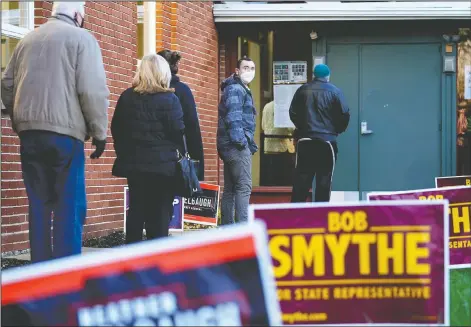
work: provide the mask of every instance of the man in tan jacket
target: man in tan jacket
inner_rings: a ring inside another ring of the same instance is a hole
[[[104,153],[107,135],[109,95],[101,52],[98,43],[92,34],[82,28],[84,20],[84,2],[54,2],[52,17],[43,25],[26,35],[16,47],[2,78],[2,101],[11,119],[13,129],[19,136],[21,145],[20,150],[24,182],[29,201],[29,233],[32,262],[37,262],[81,253],[82,233],[86,212],[85,167],[84,142],[91,137],[96,150],[91,155],[92,160],[98,158]],[[53,214],[53,247],[51,243],[51,218]]]

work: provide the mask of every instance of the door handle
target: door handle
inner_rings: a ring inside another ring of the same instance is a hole
[[[362,121],[361,124],[361,134],[364,135],[368,135],[373,134],[373,131],[368,129],[367,124],[367,122],[366,121]]]

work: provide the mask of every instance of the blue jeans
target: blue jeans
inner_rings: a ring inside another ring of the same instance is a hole
[[[31,255],[32,262],[38,262],[77,254],[81,254],[83,226],[86,214],[85,166],[84,143],[72,137],[46,131],[25,131],[20,133],[20,149],[23,178],[29,202],[29,232]],[[53,212],[53,231],[51,234],[51,218]],[[53,242],[50,241],[53,235]]]
[[[252,162],[252,156],[248,148],[243,149],[245,150],[229,149],[219,153],[224,163],[224,191],[222,196],[221,213],[221,225],[234,224],[234,209],[239,222],[248,222],[248,209],[250,197],[252,189],[252,178],[251,174]]]

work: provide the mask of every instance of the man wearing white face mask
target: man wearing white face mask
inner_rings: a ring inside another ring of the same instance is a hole
[[[246,222],[248,218],[248,208],[252,187],[252,178],[251,173],[252,155],[259,150],[254,140],[256,123],[255,119],[256,113],[251,92],[248,85],[255,78],[255,64],[250,58],[244,57],[238,61],[235,73],[225,80],[221,86],[222,94],[218,109],[219,113],[217,139],[218,154],[224,163],[224,192],[222,198],[222,206],[221,213],[222,225],[234,224],[234,208],[239,222]]]

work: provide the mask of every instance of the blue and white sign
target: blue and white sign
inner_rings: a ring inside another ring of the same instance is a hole
[[[173,205],[173,213],[172,218],[169,225],[169,231],[172,232],[182,232],[183,230],[184,205],[183,204],[184,202],[182,197],[177,196],[174,198]]]

